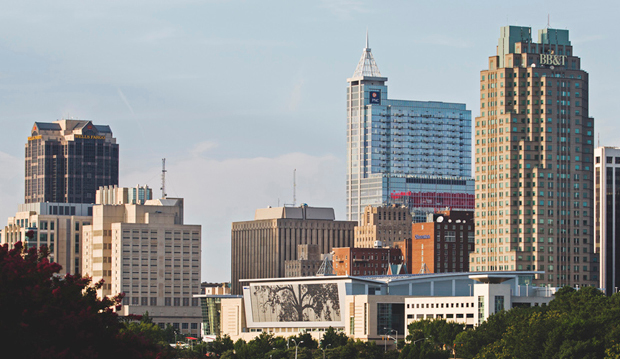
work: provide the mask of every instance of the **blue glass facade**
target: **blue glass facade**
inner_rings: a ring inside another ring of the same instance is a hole
[[[399,100],[388,99],[387,78],[380,75],[369,48],[365,48],[353,78],[348,79],[347,100],[347,220],[359,220],[365,206],[370,205],[375,206],[397,202],[407,196],[405,204],[409,205],[415,218],[418,211],[427,212],[435,208],[455,207],[450,194],[468,194],[473,202],[474,184],[471,175],[471,113],[464,104]],[[432,200],[419,198],[421,193],[436,193]],[[458,209],[474,209],[472,203]]]

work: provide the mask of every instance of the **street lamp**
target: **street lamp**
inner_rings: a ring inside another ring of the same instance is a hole
[[[417,340],[416,340],[411,344],[415,345],[415,343],[418,343],[416,342],[429,339],[431,338],[422,338]]]
[[[297,359],[298,348],[299,344],[303,343],[303,340],[298,343],[297,343],[295,339],[292,338],[291,340],[294,342],[296,347],[295,352],[295,359]]]
[[[329,344],[324,348],[322,348],[323,354],[323,359],[325,359],[325,351],[327,348],[328,347],[332,345],[330,344]]]
[[[389,329],[388,334],[392,332],[392,331],[395,332],[395,345],[397,350],[397,342],[398,332],[397,330],[385,327],[382,329],[387,330]],[[387,343],[387,341],[385,341],[384,344],[384,352],[386,351]],[[389,338],[389,335],[388,336]]]

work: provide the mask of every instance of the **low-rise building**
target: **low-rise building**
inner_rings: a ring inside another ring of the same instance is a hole
[[[285,277],[298,277],[315,276],[320,268],[322,263],[322,255],[319,251],[319,246],[315,244],[299,244],[297,252],[299,257],[295,260],[285,260]]]
[[[305,331],[318,339],[330,326],[352,338],[376,342],[381,345],[393,345],[393,341],[384,341],[386,334],[395,334],[401,340],[406,336],[406,327],[412,320],[439,318],[460,322],[470,326],[477,326],[495,312],[519,306],[533,306],[547,304],[553,297],[554,291],[549,288],[536,288],[531,285],[534,276],[540,272],[517,272],[453,273],[383,276],[338,276],[243,280],[243,297],[222,297],[220,304],[220,333],[230,335],[233,340],[241,339],[250,340],[264,332],[286,337]]]
[[[475,246],[473,212],[469,211],[461,211],[445,210],[433,214],[429,214],[426,223],[413,223],[410,242],[396,244],[405,254],[405,262],[410,269],[412,273],[434,273],[469,272],[469,252],[474,250]]]
[[[412,217],[408,208],[403,206],[392,205],[388,206],[382,206],[378,207],[366,206],[361,220],[361,224],[355,227],[355,242],[354,246],[357,248],[374,248],[377,242],[381,242],[385,247],[393,247],[394,243],[403,241],[411,237],[411,231]]]
[[[34,203],[20,204],[16,216],[8,218],[8,223],[0,232],[0,244],[8,243],[11,247],[20,240],[26,248],[47,246],[50,254],[49,258],[51,262],[56,262],[62,266],[59,274],[77,274],[81,272],[82,255],[81,251],[82,235],[82,227],[92,224],[92,204],[70,203],[45,203]],[[30,231],[30,237],[25,236]]]
[[[397,248],[385,248],[381,247],[371,248],[354,248],[346,247],[344,248],[334,248],[333,253],[333,266],[335,275],[349,275],[354,276],[375,275],[398,274],[407,274],[406,266],[402,266],[403,262],[403,256],[401,250]]]

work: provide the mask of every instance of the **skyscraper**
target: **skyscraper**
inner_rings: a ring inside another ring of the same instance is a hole
[[[600,255],[600,286],[607,295],[613,295],[620,287],[620,223],[618,219],[620,215],[620,148],[608,147],[600,147],[595,149],[595,192],[594,219],[595,223],[594,234],[595,251]]]
[[[569,38],[569,31],[546,28],[538,31],[538,43],[532,41],[530,27],[502,26],[496,55],[489,57],[488,68],[480,73],[480,116],[475,119],[476,237],[475,252],[470,255],[470,270],[477,271],[499,270],[537,270],[546,272],[535,277],[535,284],[548,284],[553,286],[598,285],[598,265],[593,245],[593,179],[593,119],[589,117],[588,98],[588,73],[582,70],[580,57],[575,56]]]
[[[201,225],[184,224],[184,200],[181,198],[148,199],[142,204],[131,204],[132,199],[118,199],[112,204],[97,204],[92,207],[92,224],[83,226],[82,257],[82,273],[92,277],[94,283],[104,279],[104,284],[96,293],[101,297],[124,293],[122,307],[118,311],[121,315],[149,313],[155,323],[162,327],[169,324],[184,333],[197,335],[200,321],[201,323],[199,300],[192,295],[200,294],[201,248]],[[101,188],[97,194],[101,199],[109,189]]]
[[[119,148],[109,126],[101,125],[94,125],[91,121],[71,120],[60,120],[52,123],[35,122],[25,147],[25,203],[49,202],[68,203],[94,203],[96,190],[101,186],[117,185],[119,176]]]
[[[271,278],[285,278],[287,261],[298,259],[299,245],[318,245],[318,253],[325,254],[330,253],[333,247],[352,247],[354,242],[354,232],[355,222],[335,220],[335,214],[332,208],[309,207],[305,204],[300,207],[283,207],[256,209],[254,221],[233,222],[231,233],[231,288],[232,294],[241,294],[243,289],[239,280],[244,279]]]
[[[474,210],[474,182],[471,176],[471,114],[464,104],[398,100],[388,99],[387,78],[381,75],[367,42],[362,56],[352,77],[348,79],[347,98],[347,199],[346,208],[348,220],[360,221],[366,205],[377,206],[388,204],[400,204],[409,207],[415,221],[424,221],[427,213],[435,209],[449,207],[455,209]]]

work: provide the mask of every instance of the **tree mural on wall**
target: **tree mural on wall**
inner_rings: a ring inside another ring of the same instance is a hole
[[[252,294],[257,300],[259,304],[261,313],[273,318],[273,321],[284,322],[309,321],[340,321],[340,305],[338,291],[338,285],[334,283],[328,283],[326,284],[298,284],[276,285],[254,286]]]

